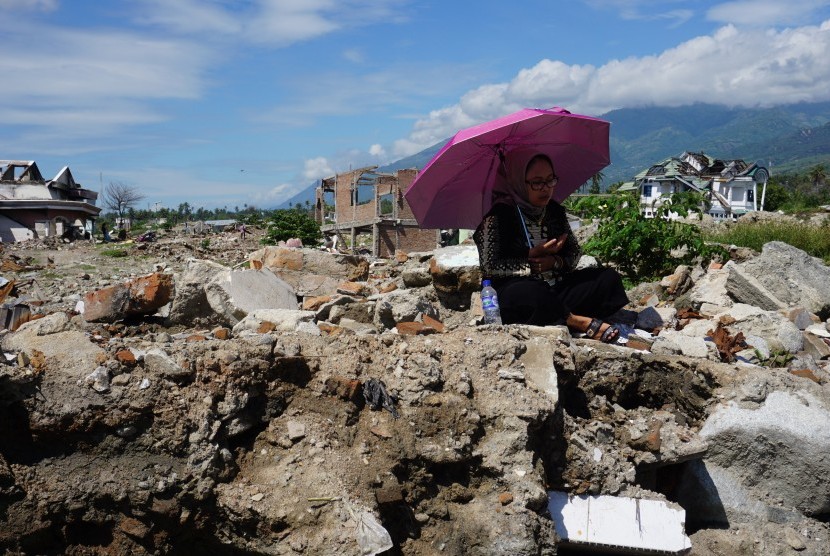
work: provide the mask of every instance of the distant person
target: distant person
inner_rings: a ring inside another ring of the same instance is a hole
[[[101,224],[101,229],[103,237],[103,242],[106,243],[111,241],[110,232],[109,234],[109,229],[106,223],[105,222]]]
[[[247,230],[245,225],[244,223],[240,225],[240,235],[242,240],[245,240],[247,234]]]
[[[184,234],[189,234],[189,223],[186,221],[184,224]]]

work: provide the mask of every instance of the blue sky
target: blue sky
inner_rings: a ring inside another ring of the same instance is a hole
[[[186,201],[197,207],[276,206],[322,177],[361,166],[387,163],[429,147],[460,129],[526,107],[560,106],[594,116],[617,108],[654,105],[671,106],[700,102],[747,106],[830,100],[830,0],[548,0],[512,2],[481,0],[0,0],[0,159],[35,160],[47,179],[67,164],[80,184],[98,191],[101,183],[122,182],[143,190],[145,204],[173,207]]]

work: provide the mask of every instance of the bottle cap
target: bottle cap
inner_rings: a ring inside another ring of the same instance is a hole
[[[485,287],[491,286],[491,280],[487,279],[484,279],[482,283],[482,286]]]

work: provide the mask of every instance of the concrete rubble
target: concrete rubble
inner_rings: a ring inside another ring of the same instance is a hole
[[[135,264],[104,260],[93,247],[40,245],[25,252],[43,258],[1,273],[17,287],[5,302],[27,302],[31,320],[0,332],[0,549],[15,554],[373,554],[551,555],[575,541],[680,554],[824,554],[830,541],[830,455],[830,300],[828,268],[784,244],[768,244],[761,254],[744,253],[721,268],[682,267],[659,283],[641,285],[629,292],[624,340],[612,346],[573,336],[565,327],[482,326],[478,295],[480,277],[473,245],[375,259],[289,246],[255,249],[255,241],[241,244],[235,234],[203,246],[197,238],[162,238],[156,244],[129,247]],[[592,515],[591,537],[575,535],[576,500],[612,509]],[[373,410],[363,390],[382,382],[388,397]],[[783,291],[767,276],[787,276]],[[615,510],[621,504],[643,513]]]

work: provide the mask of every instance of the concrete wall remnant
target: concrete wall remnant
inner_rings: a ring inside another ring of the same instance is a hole
[[[315,219],[321,226],[321,230],[327,237],[336,238],[338,248],[342,249],[347,241],[342,234],[349,233],[348,242],[354,250],[359,235],[371,235],[371,256],[390,258],[398,251],[429,251],[435,248],[440,239],[439,230],[420,228],[403,194],[418,174],[416,169],[402,169],[392,173],[377,172],[377,165],[354,170],[323,179],[317,189],[314,210]]]

